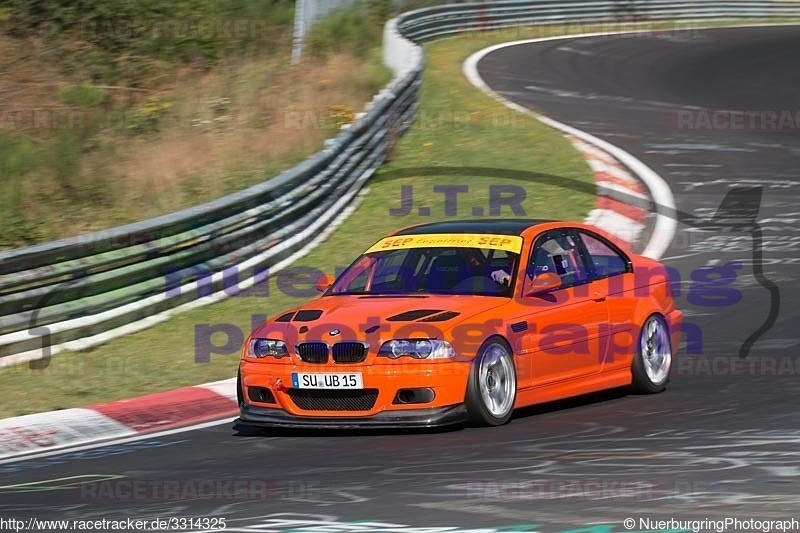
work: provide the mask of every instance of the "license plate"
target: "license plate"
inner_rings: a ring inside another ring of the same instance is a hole
[[[363,389],[363,379],[361,373],[302,373],[296,372],[292,374],[292,384],[293,388],[302,389]]]

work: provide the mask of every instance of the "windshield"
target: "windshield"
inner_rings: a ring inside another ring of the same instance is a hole
[[[513,278],[519,254],[505,249],[475,248],[457,246],[413,247],[381,251],[369,251],[360,257],[338,278],[327,294],[390,295],[445,294],[501,296],[511,296]]]

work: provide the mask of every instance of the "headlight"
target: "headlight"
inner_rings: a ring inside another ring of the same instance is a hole
[[[264,358],[267,357],[281,358],[288,355],[288,350],[285,343],[280,340],[258,338],[254,338],[249,340],[248,351],[248,357]]]
[[[395,359],[406,356],[421,359],[441,359],[455,357],[455,350],[449,342],[442,340],[421,338],[419,339],[395,339],[385,342],[381,347],[378,353],[379,356]]]

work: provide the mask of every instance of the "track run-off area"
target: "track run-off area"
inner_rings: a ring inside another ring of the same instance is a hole
[[[800,520],[800,359],[796,308],[800,254],[800,69],[800,26],[775,26],[599,36],[514,44],[489,52],[476,63],[479,76],[498,96],[607,141],[635,156],[669,184],[676,204],[677,232],[662,257],[679,281],[678,305],[687,315],[686,341],[674,365],[670,386],[664,395],[640,396],[614,391],[523,410],[506,427],[416,432],[272,432],[243,436],[232,431],[230,421],[0,462],[0,516],[42,520],[142,520],[150,530],[181,531],[221,530],[221,518],[227,531],[408,531],[463,530],[609,533],[646,530],[687,531],[686,520]]]

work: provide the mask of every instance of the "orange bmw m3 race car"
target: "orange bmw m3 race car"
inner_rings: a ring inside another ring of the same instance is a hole
[[[247,337],[241,356],[237,386],[240,415],[236,426],[331,427],[427,427],[459,423],[496,426],[508,422],[515,408],[627,385],[640,392],[653,393],[665,390],[683,314],[675,308],[666,269],[658,262],[632,253],[595,228],[577,223],[510,219],[439,222],[402,229],[374,244],[333,281],[326,277],[317,282],[323,296],[269,320]]]

